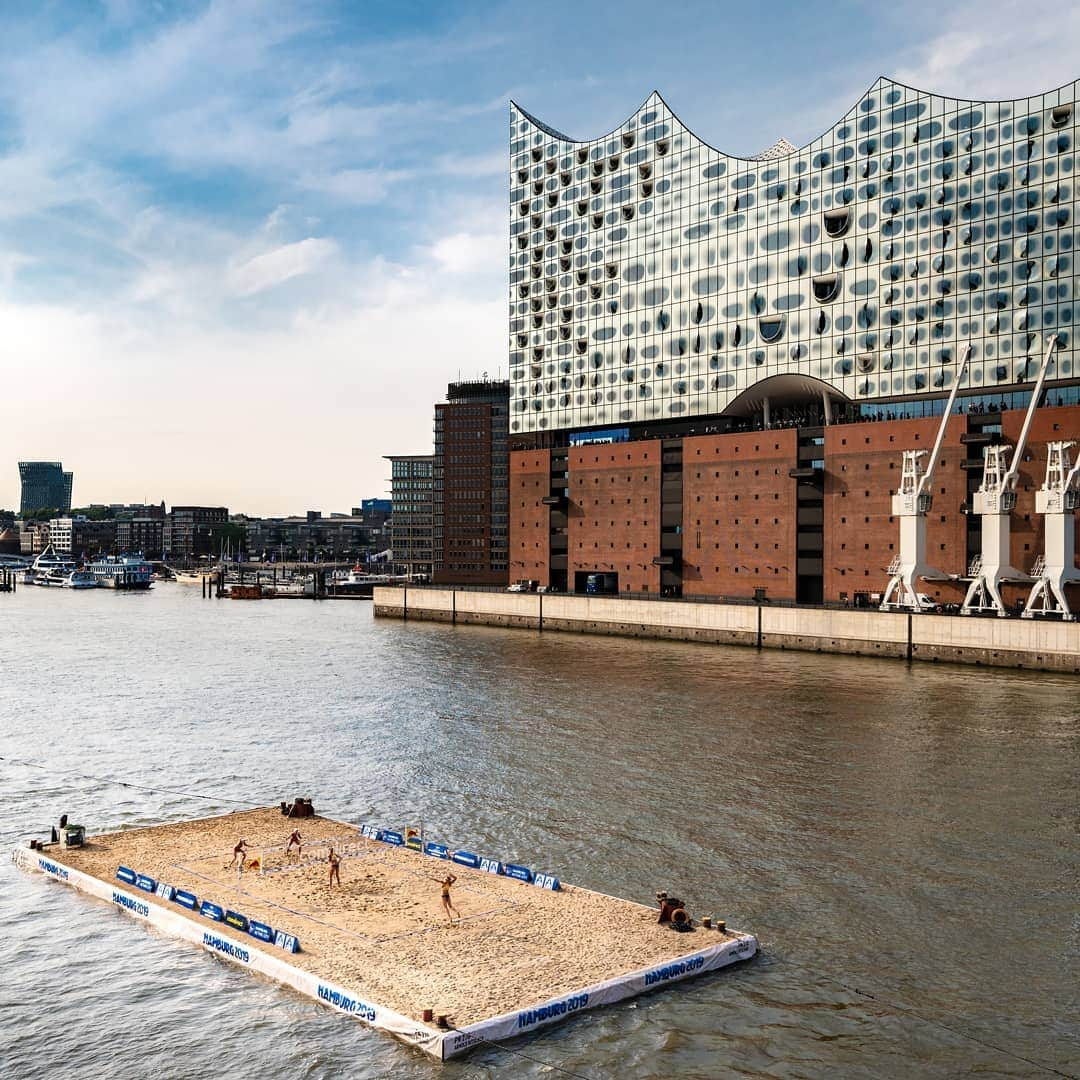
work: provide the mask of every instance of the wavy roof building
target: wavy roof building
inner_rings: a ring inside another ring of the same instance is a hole
[[[927,93],[881,78],[835,125],[801,149],[782,140],[752,159],[724,154],[688,130],[655,91],[619,128],[596,140],[575,141],[511,104],[509,332],[512,435],[708,417],[746,418],[775,402],[804,399],[857,414],[866,404],[908,403],[907,415],[931,415],[952,386],[965,344],[973,346],[961,393],[1002,393],[1031,384],[1050,332],[1061,335],[1050,383],[1077,383],[1074,323],[1077,319],[1076,192],[1077,82],[1027,99],[977,103]]]

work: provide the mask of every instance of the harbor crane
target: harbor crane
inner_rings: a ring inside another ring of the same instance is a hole
[[[1011,513],[1018,501],[1015,490],[1019,465],[1023,458],[1029,432],[1059,336],[1055,333],[1048,336],[1047,346],[1015,450],[1007,444],[991,445],[984,448],[984,479],[973,497],[973,512],[981,516],[981,556],[974,561],[971,570],[971,580],[961,611],[963,615],[992,611],[1000,618],[1008,615],[999,588],[1006,581],[1029,581],[1030,577],[1010,565]]]
[[[927,514],[932,506],[931,484],[954,403],[971,355],[971,345],[967,344],[958,371],[948,398],[934,444],[925,468],[920,460],[927,454],[925,450],[903,450],[902,471],[900,488],[892,497],[892,512],[900,521],[900,550],[888,571],[891,576],[880,607],[880,611],[905,610],[918,613],[922,610],[916,588],[916,579],[949,580],[950,576],[928,566],[926,562],[926,542]]]
[[[1032,572],[1036,580],[1022,614],[1022,618],[1032,618],[1036,615],[1057,615],[1064,621],[1075,621],[1076,615],[1072,613],[1066,596],[1065,585],[1080,582],[1080,573],[1075,566],[1075,512],[1080,506],[1080,460],[1070,466],[1069,449],[1076,445],[1076,441],[1056,441],[1048,443],[1048,457],[1044,484],[1036,494],[1036,511],[1044,516],[1044,555],[1037,560]]]

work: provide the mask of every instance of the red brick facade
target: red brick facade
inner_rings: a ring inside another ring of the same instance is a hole
[[[660,553],[661,443],[657,440],[572,447],[569,453],[568,559],[568,587],[573,590],[576,573],[617,573],[619,592],[660,592],[660,569],[652,563]]]
[[[619,592],[661,592],[661,530],[675,527],[669,516],[680,517],[682,594],[751,598],[756,587],[766,587],[769,599],[795,599],[797,579],[820,551],[820,570],[825,601],[874,602],[888,584],[886,570],[899,548],[899,523],[892,515],[891,497],[900,483],[904,449],[932,449],[939,419],[832,425],[820,435],[792,429],[689,437],[664,443],[657,439],[569,448],[568,505],[554,508],[542,500],[552,494],[551,451],[525,450],[511,452],[510,483],[511,579],[532,578],[549,585],[551,514],[566,512],[567,588],[574,591],[577,573],[617,573]],[[960,416],[950,418],[932,487],[933,505],[927,519],[927,560],[944,573],[966,576],[969,558],[968,516],[962,510],[980,473],[962,466],[982,458],[982,442],[962,442],[966,432],[995,431],[992,418]],[[1047,441],[1080,439],[1080,405],[1039,409],[1034,421],[1017,486],[1018,505],[1012,517],[1013,565],[1026,573],[1043,549],[1043,522],[1035,510],[1035,493],[1044,480]],[[920,589],[941,602],[961,602],[967,585],[959,582],[922,582]],[[668,492],[673,468],[682,477],[681,512],[664,497],[665,516],[661,521],[661,484]],[[1014,446],[1025,416],[1022,410],[1002,415],[1001,433]],[[1010,603],[1026,597],[1030,586],[1013,586],[1005,594]],[[681,443],[681,465],[665,465],[670,450]],[[978,551],[978,531],[973,520],[972,551]]]
[[[789,476],[797,461],[797,433],[793,429],[685,438],[683,448],[683,592],[689,595],[750,595],[755,587],[766,586],[770,598],[795,599],[796,482]]]
[[[892,495],[900,486],[903,450],[926,449],[925,467],[940,425],[940,418],[836,426],[826,429],[824,451],[825,468],[824,591],[827,600],[853,599],[856,593],[882,593],[887,582],[886,570],[899,549],[899,523],[892,515]],[[927,517],[927,557],[929,564],[947,574],[966,574],[966,519],[960,509],[967,496],[967,474],[960,465],[966,456],[979,456],[978,448],[967,449],[960,440],[967,427],[965,416],[950,418],[932,485],[933,506]],[[919,590],[942,602],[962,601],[965,586],[947,582],[922,582]]]
[[[546,586],[550,581],[549,567],[550,563],[549,507],[542,502],[549,492],[550,452],[545,450],[529,450],[510,453],[509,480],[509,515],[510,519],[509,578],[511,582],[526,579],[536,580]]]

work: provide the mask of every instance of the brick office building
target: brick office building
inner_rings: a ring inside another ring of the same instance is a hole
[[[450,584],[506,584],[508,579],[507,448],[509,383],[505,381],[484,379],[449,384],[446,402],[435,405],[434,462],[434,582]]]

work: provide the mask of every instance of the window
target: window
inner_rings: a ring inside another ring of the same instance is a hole
[[[759,331],[762,338],[766,343],[776,342],[782,337],[784,328],[784,319],[782,315],[759,318]]]
[[[840,274],[829,274],[815,277],[812,282],[815,299],[822,304],[835,300],[840,290],[841,278]]]
[[[851,213],[849,209],[837,209],[824,212],[824,225],[826,233],[833,238],[837,238],[846,234],[849,229],[851,221]]]
[[[1057,128],[1063,127],[1069,122],[1072,112],[1072,104],[1065,104],[1054,107],[1051,114],[1051,123],[1052,127]]]

